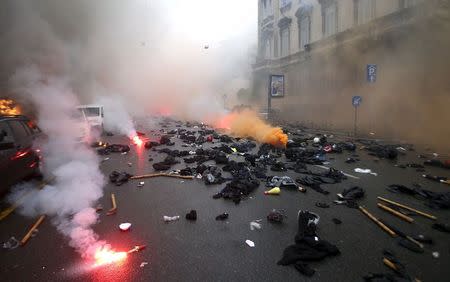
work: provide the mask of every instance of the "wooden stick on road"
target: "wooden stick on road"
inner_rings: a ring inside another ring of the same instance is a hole
[[[415,209],[405,205],[399,203],[382,197],[377,197],[378,199],[387,203],[389,203],[398,207],[411,211],[428,218],[436,221],[437,217],[432,215]]]
[[[143,175],[135,176],[130,177],[130,179],[142,179],[146,178],[163,177],[168,177],[184,179],[190,179],[190,180],[194,179],[194,176],[184,176],[175,174],[161,173],[156,173],[152,174],[147,174]]]
[[[39,218],[26,234],[20,242],[20,243],[22,246],[25,245],[32,235],[33,231],[37,229],[44,220],[46,216],[45,215],[41,215]]]
[[[378,207],[400,218],[403,220],[408,222],[411,223],[414,221],[412,218],[405,215],[387,206],[380,203],[377,203]]]
[[[377,219],[377,218],[367,211],[364,207],[360,206],[359,205],[359,209],[372,220],[378,225],[385,231],[393,237],[397,236],[397,234],[392,230],[384,224]]]
[[[107,213],[106,215],[112,215],[116,213],[117,209],[115,194],[113,193],[111,193],[111,197],[112,207]]]

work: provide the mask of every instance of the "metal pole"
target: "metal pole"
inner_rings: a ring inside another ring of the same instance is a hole
[[[355,108],[354,123],[354,138],[356,138],[357,130],[357,108],[355,105],[354,109]]]
[[[272,92],[271,85],[271,76],[269,75],[268,92],[268,103],[267,112],[268,110],[267,115],[267,119],[270,120],[271,112],[271,90]]]

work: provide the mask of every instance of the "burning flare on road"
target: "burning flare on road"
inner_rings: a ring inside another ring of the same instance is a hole
[[[13,100],[9,99],[0,99],[0,115],[19,115],[23,112],[22,111],[19,105],[16,104]]]
[[[126,259],[127,257],[127,252],[116,252],[111,250],[107,248],[101,248],[96,251],[94,256],[95,262],[94,266],[100,266],[115,263],[120,262]]]
[[[273,127],[262,120],[254,111],[248,110],[244,110],[239,112],[232,112],[221,119],[217,125],[218,128],[224,128],[229,130],[230,134],[240,137],[250,137],[262,143],[266,143],[281,147],[285,147],[288,141],[288,137],[280,127]]]

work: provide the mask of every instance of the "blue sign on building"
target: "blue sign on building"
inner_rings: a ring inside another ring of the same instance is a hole
[[[368,64],[367,67],[367,82],[371,83],[375,83],[377,78],[377,65],[375,64]]]
[[[353,96],[352,99],[352,105],[355,107],[361,106],[360,105],[362,102],[362,97],[360,96]]]

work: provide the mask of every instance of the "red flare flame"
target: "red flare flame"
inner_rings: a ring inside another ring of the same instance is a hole
[[[93,266],[99,266],[116,263],[120,262],[126,259],[127,257],[127,252],[116,252],[108,249],[102,248],[103,249],[98,249],[95,253],[94,257],[95,261],[95,265]]]
[[[143,142],[138,135],[137,135],[133,137],[132,140],[134,143],[135,144],[139,146],[140,146],[144,143]]]

